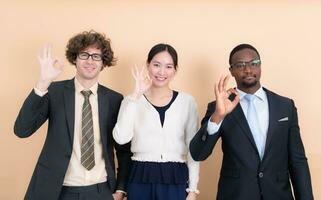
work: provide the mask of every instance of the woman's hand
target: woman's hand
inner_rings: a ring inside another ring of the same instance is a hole
[[[186,200],[196,200],[197,194],[194,192],[189,192],[186,198]]]
[[[137,69],[139,68],[136,66],[132,68],[132,73],[135,80],[135,88],[132,94],[131,95],[134,99],[138,99],[142,95],[149,89],[152,84],[152,81],[149,76],[145,66],[141,66],[141,69]]]

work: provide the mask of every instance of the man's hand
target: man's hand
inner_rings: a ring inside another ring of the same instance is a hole
[[[125,194],[121,192],[115,192],[113,195],[114,200],[123,200],[125,196]]]
[[[220,80],[219,81],[215,86],[215,90],[216,106],[215,111],[212,115],[211,117],[211,121],[217,123],[217,124],[221,122],[225,117],[228,114],[234,109],[239,102],[240,100],[239,94],[234,88],[226,89],[227,84],[229,79],[229,75],[225,76],[221,76]],[[233,92],[235,95],[235,97],[233,101],[230,100],[229,97]]]
[[[53,80],[57,78],[61,73],[63,69],[64,65],[61,61],[57,59],[53,59],[51,53],[52,48],[50,44],[46,44],[43,48],[42,52],[38,55],[38,59],[40,64],[40,77],[35,87],[41,91],[46,91],[49,86]]]

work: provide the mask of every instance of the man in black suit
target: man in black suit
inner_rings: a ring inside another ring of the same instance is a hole
[[[26,200],[100,200],[123,199],[128,177],[131,156],[129,144],[121,146],[115,143],[112,136],[112,131],[117,119],[118,111],[123,98],[121,94],[98,84],[98,77],[103,68],[114,64],[114,58],[109,39],[97,32],[90,31],[81,33],[70,39],[67,46],[66,55],[68,61],[76,67],[76,73],[74,79],[57,82],[53,82],[63,70],[62,62],[51,57],[51,46],[45,46],[42,53],[38,58],[41,66],[40,78],[24,103],[15,122],[14,131],[17,136],[23,138],[31,136],[44,122],[48,120],[48,127],[47,136],[25,196]],[[115,147],[118,162],[117,179],[116,178],[114,158],[114,149]]]
[[[219,179],[217,199],[222,200],[293,200],[290,178],[296,200],[312,200],[313,198],[309,169],[300,135],[296,108],[293,100],[278,95],[262,87],[260,83],[261,69],[261,62],[259,53],[252,45],[242,44],[235,47],[231,52],[229,61],[231,74],[236,80],[237,88],[226,89],[229,76],[222,77],[215,87],[216,101],[209,103],[206,114],[202,121],[202,126],[190,143],[191,156],[198,161],[205,160],[211,153],[218,139],[222,138],[223,161]]]

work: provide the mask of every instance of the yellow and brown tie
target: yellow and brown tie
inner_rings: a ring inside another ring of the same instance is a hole
[[[94,137],[93,126],[92,111],[91,106],[89,100],[89,98],[92,93],[90,90],[88,91],[81,91],[81,92],[84,97],[84,101],[82,111],[82,130],[81,151],[81,163],[87,170],[91,170],[95,165],[94,148]]]

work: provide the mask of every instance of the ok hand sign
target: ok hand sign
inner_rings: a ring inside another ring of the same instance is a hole
[[[138,69],[136,65],[132,70],[132,73],[135,80],[135,87],[134,91],[131,96],[136,99],[137,99],[147,91],[149,91],[148,90],[152,84],[152,80],[151,80],[145,67],[146,66],[141,66],[141,69]]]
[[[53,59],[51,53],[52,48],[50,44],[46,44],[43,48],[41,53],[39,53],[38,58],[40,65],[40,77],[38,81],[36,86],[37,88],[38,89],[42,91],[46,91],[49,86],[51,82],[59,76],[63,70],[64,65],[61,61],[57,59],[58,58]]]
[[[215,87],[216,107],[214,112],[211,117],[211,121],[217,123],[217,124],[221,122],[227,114],[229,114],[236,106],[239,103],[240,99],[239,94],[234,88],[226,89],[228,81],[230,76],[228,75],[226,76],[221,76],[221,77],[219,81],[215,86]],[[235,97],[233,101],[229,99],[229,97],[233,92],[235,95]]]

